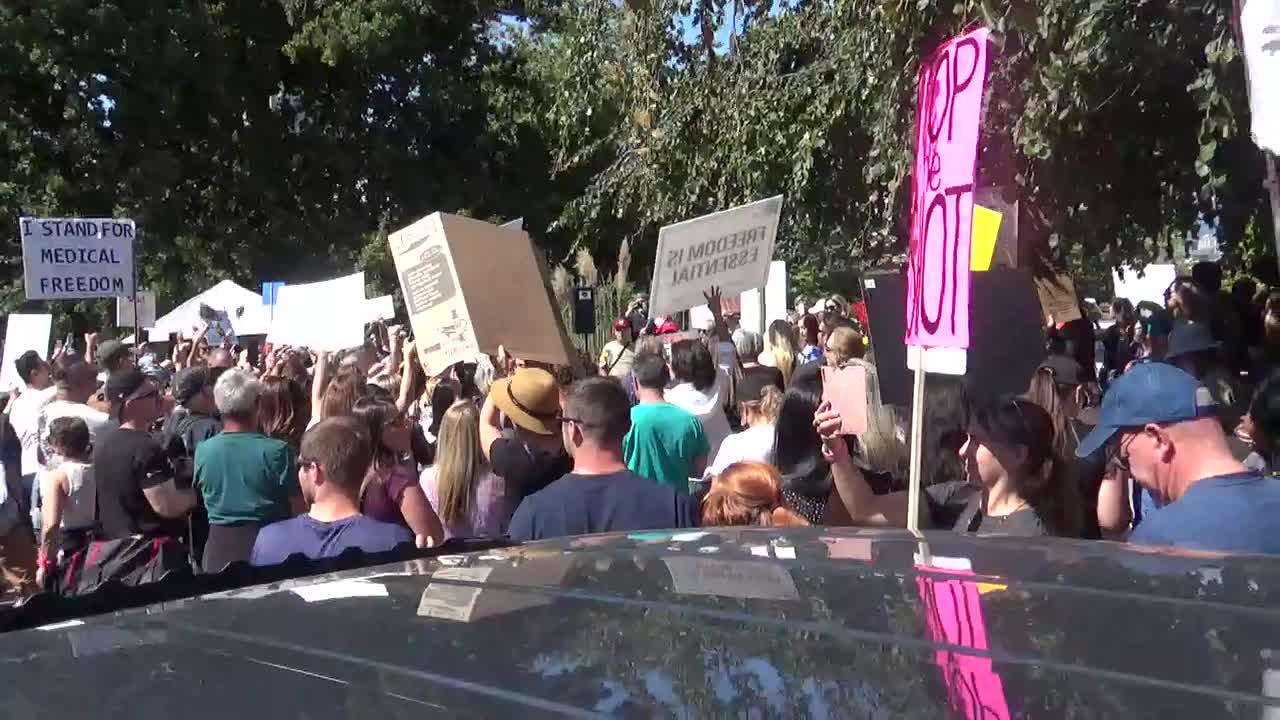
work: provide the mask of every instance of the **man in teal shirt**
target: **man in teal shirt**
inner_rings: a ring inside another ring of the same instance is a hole
[[[706,465],[709,445],[700,422],[696,416],[664,400],[664,390],[671,377],[664,357],[651,353],[641,353],[635,357],[632,370],[637,385],[636,396],[638,404],[631,409],[631,428],[624,440],[624,455],[627,466],[633,472],[687,494],[689,478],[700,478]]]
[[[245,371],[234,369],[222,373],[215,386],[214,399],[223,421],[223,432],[201,443],[195,453],[195,484],[201,493],[209,518],[209,536],[203,552],[202,565],[205,572],[218,572],[229,563],[248,560],[260,528],[304,512],[306,508],[298,481],[296,454],[286,443],[258,433],[258,402],[262,389],[262,384]]]

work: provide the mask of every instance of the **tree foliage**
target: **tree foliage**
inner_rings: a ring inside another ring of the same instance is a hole
[[[916,73],[920,59],[946,38],[982,23],[993,30],[994,57],[985,112],[979,179],[1018,201],[1023,252],[1095,273],[1113,264],[1147,260],[1206,216],[1243,258],[1272,263],[1260,157],[1249,139],[1242,61],[1230,33],[1230,2],[1177,3],[1124,0],[792,0],[529,0],[519,5],[431,0],[201,0],[49,0],[0,6],[0,211],[11,229],[20,215],[117,215],[139,221],[141,286],[158,289],[164,307],[225,276],[250,285],[274,279],[305,281],[363,266],[379,290],[395,285],[384,234],[436,209],[495,219],[519,217],[556,260],[585,247],[610,271],[624,240],[634,256],[632,281],[646,281],[659,226],[776,193],[786,197],[780,247],[800,291],[834,285],[846,291],[861,268],[897,260],[906,251]],[[10,232],[1,284],[5,308],[22,304],[16,234]],[[75,307],[103,312],[106,302]]]

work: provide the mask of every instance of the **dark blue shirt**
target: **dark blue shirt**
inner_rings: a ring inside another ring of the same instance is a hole
[[[414,539],[407,529],[401,526],[378,521],[361,514],[333,522],[321,522],[305,514],[265,526],[258,533],[250,558],[250,564],[255,566],[274,565],[282,562],[291,554],[300,553],[311,559],[335,557],[348,548],[358,548],[366,552],[381,552],[390,550],[402,542],[410,542]]]
[[[567,474],[543,489],[525,498],[516,510],[509,527],[510,538],[523,541],[594,533],[696,527],[698,504],[690,496],[628,471],[603,475],[589,475]]]
[[[1192,484],[1179,500],[1150,513],[1130,535],[1129,540],[1137,544],[1160,545],[1228,552],[1280,554],[1280,480],[1255,473],[1241,473],[1204,478]]]

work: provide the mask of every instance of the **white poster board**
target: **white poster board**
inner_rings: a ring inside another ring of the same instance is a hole
[[[140,290],[137,295],[138,301],[137,315],[142,327],[147,328],[153,327],[156,323],[156,297],[152,291]],[[116,327],[133,327],[135,315],[133,296],[116,297]]]
[[[7,391],[15,387],[23,388],[24,384],[19,377],[14,364],[17,358],[31,350],[36,351],[42,359],[48,360],[52,321],[52,314],[10,314],[8,317],[0,378],[0,390]]]
[[[1280,0],[1248,0],[1244,4],[1240,17],[1243,52],[1247,68],[1252,121],[1251,129],[1254,140],[1260,148],[1280,155],[1280,92],[1276,91],[1277,77],[1280,77]]]
[[[134,221],[128,219],[20,218],[19,231],[23,249],[24,284],[27,300],[48,300],[132,296],[134,292],[133,250],[135,235]]]
[[[396,316],[393,298],[391,295],[376,297],[364,300],[365,318],[366,323],[373,323],[380,320],[383,321],[394,322]]]
[[[302,347],[318,351],[337,352],[363,345],[366,315],[364,291],[364,272],[357,273],[321,282],[286,285],[279,290],[268,340],[272,345]]]
[[[760,290],[754,289],[744,292],[741,297],[741,317],[740,324],[742,328],[763,335],[773,321],[787,318],[787,305],[786,301],[788,281],[786,263],[779,260],[770,262],[764,293],[763,318],[761,314]]]
[[[650,317],[667,315],[705,304],[703,293],[716,285],[724,296],[738,295],[747,290],[765,286],[782,207],[782,195],[664,227],[660,230],[649,302]]]
[[[1116,298],[1126,298],[1135,306],[1145,300],[1164,306],[1164,292],[1177,277],[1176,267],[1172,264],[1150,264],[1141,269],[1144,276],[1139,277],[1139,270],[1135,268],[1124,268],[1123,279],[1118,271],[1112,270]]]

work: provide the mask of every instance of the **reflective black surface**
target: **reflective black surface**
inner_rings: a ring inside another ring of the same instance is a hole
[[[734,529],[586,537],[393,565],[213,595],[0,636],[0,684],[5,718],[364,718],[589,716],[971,718],[1039,717],[1261,717],[1280,704],[1280,658],[1279,563],[1269,558],[1157,554],[1108,543],[929,535],[930,567],[921,565],[918,544],[907,534],[814,528],[784,532]]]

